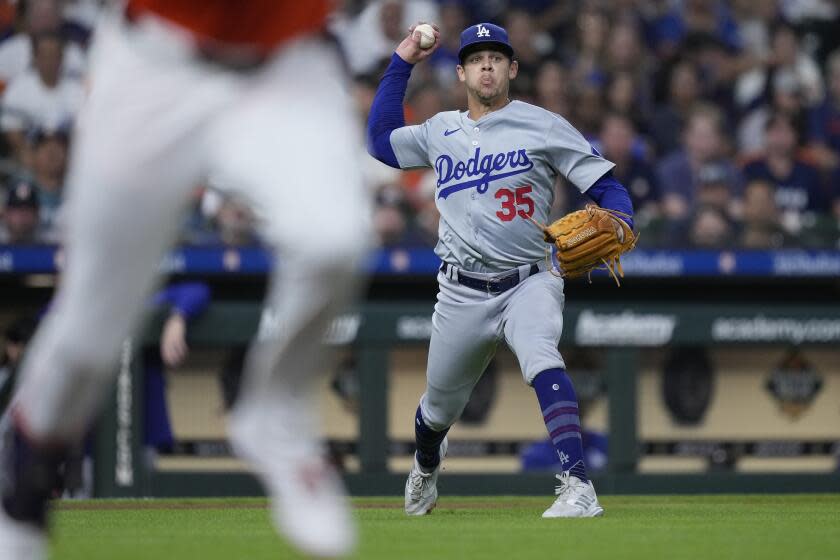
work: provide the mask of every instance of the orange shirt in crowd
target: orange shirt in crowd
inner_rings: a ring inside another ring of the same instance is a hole
[[[244,47],[262,52],[269,52],[290,38],[305,33],[324,29],[326,18],[334,6],[333,0],[128,0],[127,12],[130,18],[152,13],[190,31],[203,46],[222,47]]]

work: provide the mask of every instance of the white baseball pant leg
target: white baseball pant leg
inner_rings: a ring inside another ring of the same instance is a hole
[[[15,410],[22,427],[36,440],[74,441],[83,435],[112,381],[119,348],[137,323],[156,281],[160,259],[176,234],[182,210],[201,172],[200,136],[207,118],[222,111],[231,86],[224,80],[207,82],[207,68],[185,64],[186,50],[178,41],[168,45],[165,35],[152,46],[127,39],[135,30],[125,30],[117,21],[100,28],[92,53],[91,89],[75,133],[67,202],[66,263],[57,297],[27,353],[22,372],[22,383],[15,399]]]
[[[330,354],[322,338],[334,315],[355,295],[363,259],[372,240],[369,197],[363,188],[358,159],[361,133],[345,82],[345,74],[335,47],[317,38],[298,41],[284,50],[249,97],[249,103],[219,121],[211,134],[212,160],[220,163],[213,173],[218,180],[251,201],[261,225],[263,236],[276,248],[279,265],[273,277],[265,307],[279,319],[279,329],[260,332],[249,353],[240,397],[231,417],[230,430],[235,442],[253,441],[259,464],[284,465],[284,458],[310,456],[320,452],[316,384]]]
[[[563,328],[563,312],[565,300],[563,280],[554,276],[549,272],[541,272],[525,280],[521,285],[516,287],[503,312],[504,336],[509,347],[517,357],[524,380],[529,386],[538,374],[546,370],[566,367],[558,348]]]
[[[448,278],[441,272],[437,275],[440,288],[433,316],[433,328],[429,348],[427,366],[427,388],[420,401],[421,414],[428,427],[436,431],[441,431],[451,426],[460,416],[476,384],[494,355],[501,335],[501,305],[508,293],[493,297],[460,284],[455,280]]]

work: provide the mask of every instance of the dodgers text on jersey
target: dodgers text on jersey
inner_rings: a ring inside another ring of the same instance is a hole
[[[459,191],[475,187],[480,195],[488,191],[490,182],[507,177],[527,172],[534,167],[534,163],[528,156],[526,150],[522,149],[505,153],[481,155],[480,148],[476,148],[474,154],[466,162],[462,161],[454,162],[450,155],[442,154],[435,160],[435,168],[438,178],[437,185],[439,189],[438,198],[446,199],[450,195]],[[459,181],[465,177],[470,178],[468,181],[447,185],[451,181]],[[509,168],[512,170],[501,173],[491,174],[496,171],[503,171]]]

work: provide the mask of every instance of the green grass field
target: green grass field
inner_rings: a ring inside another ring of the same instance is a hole
[[[368,498],[355,500],[362,538],[358,559],[418,559],[427,560],[460,559],[505,560],[570,558],[575,560],[596,559],[777,559],[793,560],[840,559],[840,495],[728,496],[607,496],[600,499],[606,510],[604,518],[576,520],[542,520],[540,515],[551,499],[528,497],[481,498],[443,497],[434,513],[422,518],[407,518],[401,510],[401,498]],[[262,500],[252,499],[218,500],[165,500],[62,503],[54,519],[53,558],[57,560],[100,560],[181,559],[198,560],[299,558],[273,532]]]

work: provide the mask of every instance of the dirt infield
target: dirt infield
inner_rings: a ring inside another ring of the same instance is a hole
[[[55,509],[59,511],[122,511],[145,510],[184,510],[241,509],[246,510],[263,509],[267,508],[267,502],[258,499],[248,500],[174,500],[170,499],[162,500],[140,500],[88,500],[78,501],[66,500],[55,502]],[[503,504],[464,500],[455,501],[443,500],[436,507],[443,509],[465,510],[472,509],[514,509],[520,507],[533,507],[533,503],[527,502],[513,502],[507,501]],[[400,501],[391,501],[354,503],[354,509],[402,509],[403,505]]]

